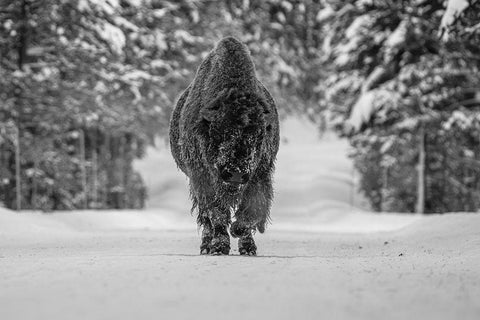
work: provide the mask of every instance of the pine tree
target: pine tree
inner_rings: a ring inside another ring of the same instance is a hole
[[[467,112],[474,118],[478,116],[480,101],[476,98],[478,85],[478,59],[473,58],[479,47],[478,41],[449,37],[449,42],[444,42],[438,30],[447,26],[440,23],[443,11],[442,1],[357,1],[351,5],[331,7],[331,17],[336,21],[327,27],[325,48],[332,66],[331,75],[324,87],[329,108],[328,114],[341,132],[349,137],[355,150],[353,158],[356,166],[361,174],[361,186],[374,208],[389,211],[413,211],[438,212],[465,210],[477,210],[480,206],[478,199],[474,194],[478,192],[478,166],[466,166],[462,154],[471,154],[478,142],[474,126],[450,126],[460,114]],[[371,174],[379,166],[384,174]]]

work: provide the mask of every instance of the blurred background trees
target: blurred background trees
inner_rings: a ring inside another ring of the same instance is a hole
[[[360,186],[375,209],[384,211],[419,212],[476,211],[480,207],[479,124],[480,91],[478,74],[479,62],[479,4],[475,1],[358,1],[348,5],[333,1],[323,10],[329,13],[323,24],[325,39],[324,53],[332,70],[323,85],[329,119],[352,143],[355,166],[360,173]]]
[[[166,134],[171,110],[177,97],[193,78],[199,63],[219,39],[227,35],[236,36],[249,46],[261,80],[270,88],[280,108],[281,117],[291,113],[305,113],[323,132],[329,125],[349,139],[353,147],[352,157],[360,177],[360,187],[375,210],[411,212],[475,211],[480,207],[479,94],[479,5],[477,1],[405,0],[360,0],[356,1],[320,0],[213,1],[209,0],[64,0],[0,0],[0,181],[0,201],[9,208],[58,209],[101,208],[142,208],[147,194],[142,179],[132,166],[133,160],[144,156],[146,146]]]

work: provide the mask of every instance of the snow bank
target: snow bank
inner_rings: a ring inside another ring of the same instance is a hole
[[[52,237],[67,236],[76,236],[81,233],[120,231],[149,230],[192,230],[196,228],[195,224],[191,222],[188,215],[184,218],[180,217],[176,213],[166,210],[159,209],[147,211],[124,210],[120,211],[109,210],[103,211],[58,211],[54,213],[46,213],[27,211],[17,212],[4,209],[0,209],[0,237],[9,237],[26,238],[30,237],[39,239]]]
[[[283,214],[278,218],[274,218],[274,223],[271,229],[287,231],[297,231],[346,234],[368,234],[380,232],[389,232],[401,230],[419,221],[423,220],[425,216],[394,213],[374,213],[356,209],[337,202],[327,202],[323,201],[306,208],[287,208],[280,210]],[[286,218],[287,213],[292,215],[294,218]],[[323,213],[321,215],[315,214],[319,212]],[[298,218],[294,217],[298,214]]]

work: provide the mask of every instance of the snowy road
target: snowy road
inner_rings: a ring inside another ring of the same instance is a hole
[[[206,319],[438,319],[480,319],[480,215],[454,214],[421,219],[405,229],[388,233],[354,234],[292,232],[270,230],[268,234],[258,236],[259,257],[228,256],[198,256],[199,237],[194,230],[164,231],[123,230],[96,232],[67,232],[47,233],[45,225],[39,225],[34,236],[19,236],[8,232],[0,235],[0,319]]]
[[[153,152],[137,167],[143,172],[150,191],[149,210],[140,212],[118,211],[59,212],[54,214],[26,213],[19,214],[0,208],[0,320],[139,319],[276,319],[423,319],[480,319],[480,214],[451,214],[424,217],[405,214],[380,214],[363,211],[362,199],[352,188],[352,165],[346,157],[347,143],[326,137],[320,144],[314,133],[315,128],[307,128],[304,122],[285,124],[281,132],[297,133],[288,135],[289,144],[283,144],[280,150],[275,178],[276,195],[272,213],[273,223],[264,235],[256,235],[259,257],[240,257],[233,243],[233,256],[198,256],[199,236],[195,229],[194,218],[188,215],[189,203],[185,178],[176,169],[168,150]]]

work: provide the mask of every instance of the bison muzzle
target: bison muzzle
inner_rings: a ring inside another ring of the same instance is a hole
[[[197,222],[202,228],[201,254],[229,254],[230,246],[229,225],[231,235],[239,239],[239,253],[243,255],[256,255],[256,247],[253,236],[257,230],[263,234],[267,222],[273,197],[272,178],[275,160],[279,145],[279,124],[277,110],[273,98],[256,76],[254,65],[246,46],[232,36],[221,40],[202,62],[193,81],[181,95],[174,109],[170,125],[170,141],[171,151],[178,167],[188,176],[190,183],[190,193],[193,204],[192,211],[198,210]],[[230,222],[233,213],[234,223]]]

